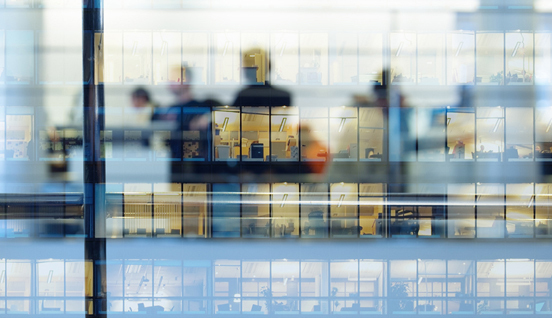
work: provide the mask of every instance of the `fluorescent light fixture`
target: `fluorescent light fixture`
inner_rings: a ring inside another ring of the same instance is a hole
[[[164,41],[163,40],[161,51],[161,56],[163,56],[165,52],[166,51],[168,46],[168,42]]]
[[[396,52],[396,53],[397,58],[400,54],[404,45],[404,41],[402,41],[399,45],[399,46]]]
[[[161,286],[163,280],[163,276],[160,276],[159,282],[157,288],[157,293],[158,293]]]
[[[284,117],[282,120],[282,121],[279,128],[279,132],[282,132],[284,130],[286,122],[287,122],[287,118]]]
[[[552,117],[549,122],[545,132],[548,133],[552,125]]]
[[[240,299],[241,295],[239,293],[235,293],[237,294],[234,294],[234,302],[239,302],[237,303],[241,302],[241,297]]]
[[[529,203],[527,207],[530,208],[532,205],[534,201],[534,196],[531,196]]]
[[[0,284],[3,284],[5,280],[5,270],[2,270],[1,274],[0,272]]]
[[[280,207],[284,207],[286,201],[288,197],[288,194],[284,194],[283,197],[282,202],[280,206]]]
[[[463,41],[459,43],[455,56],[457,57],[459,54],[463,46],[464,41],[463,43]]]
[[[224,122],[223,120],[222,131],[224,132],[226,129],[228,125],[229,119],[229,117],[225,117]]]
[[[138,46],[138,41],[134,41],[133,47],[132,56],[135,56],[136,54],[136,53]]]
[[[447,124],[447,126],[450,125],[451,119],[452,118],[447,118],[446,126]]]
[[[418,285],[422,283],[424,277],[422,277],[424,276],[420,277],[418,281]]]
[[[51,283],[53,275],[53,270],[50,270],[48,276],[47,283]]]
[[[544,12],[552,12],[552,2],[549,0],[536,0],[536,1],[534,4],[535,11]]]
[[[497,119],[497,120],[492,131],[493,133],[496,132],[502,120],[502,118],[501,118]]]
[[[338,207],[341,207],[344,199],[345,198],[345,194],[341,194],[340,197],[338,205]]]
[[[342,132],[346,119],[347,118],[342,118],[340,124],[339,128],[339,132]]]
[[[280,57],[284,54],[287,44],[287,42],[284,42],[282,46],[282,48],[279,55]]]
[[[515,46],[511,56],[514,57],[516,56],[514,55],[516,55],[519,48],[521,44],[522,43],[518,41]]]

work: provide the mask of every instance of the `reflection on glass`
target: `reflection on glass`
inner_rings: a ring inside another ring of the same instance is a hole
[[[386,286],[386,280],[384,268],[386,267],[386,262],[371,260],[360,260],[359,265],[359,277],[360,283],[359,294],[361,298],[359,308],[360,314],[377,313],[375,314],[382,313],[384,309],[384,306],[382,302],[377,300],[377,297],[382,297],[384,294],[384,289]]]
[[[453,314],[474,314],[474,302],[469,298],[474,296],[475,280],[474,282],[475,274],[475,262],[466,260],[449,260],[447,265],[447,280],[448,278],[447,294],[449,298],[448,305],[448,313]]]
[[[483,107],[477,108],[476,129],[477,129],[476,144],[476,152],[475,154],[478,161],[501,161],[504,150],[504,108],[499,106],[497,107]]]
[[[120,32],[105,32],[100,34],[95,34],[95,40],[96,54],[101,53],[97,50],[103,47],[103,60],[96,61],[95,67],[98,72],[98,76],[96,78],[96,84],[103,83],[123,83],[123,34]],[[134,43],[131,43],[130,53],[132,54]],[[132,71],[128,71],[132,74]]]
[[[242,84],[246,84],[263,85],[267,81],[266,74],[268,74],[267,55],[269,54],[268,49],[268,35],[265,33],[241,33],[241,52],[242,56],[241,60]],[[267,106],[265,105],[257,105],[260,106]]]
[[[269,123],[269,111],[268,107],[243,107],[241,118],[242,122],[241,143],[241,152],[242,160],[247,161],[265,161],[270,153],[269,133],[268,129]]]
[[[228,260],[220,260],[215,261],[214,286],[214,295],[219,299],[214,301],[215,309],[215,313],[234,313],[240,311],[241,297],[241,287],[240,280],[241,276],[240,265],[240,261]]]
[[[447,146],[449,159],[452,161],[470,159],[475,159],[475,116],[474,109],[470,108],[454,108],[452,109],[447,109],[447,117],[446,121],[447,127]]]
[[[105,236],[112,238],[123,237],[124,208],[123,204],[124,200],[124,195],[123,193],[124,189],[122,184],[105,184],[106,198],[105,206],[106,204]]]
[[[236,160],[241,155],[240,128],[240,117],[239,108],[226,106],[215,110],[214,111],[214,136],[215,158],[216,161],[221,161]]]
[[[154,300],[153,309],[145,308],[148,310],[159,312],[171,313],[175,314],[181,312],[181,301],[178,299],[170,299],[173,297],[182,297],[182,272],[181,263],[178,261],[169,261],[155,260],[153,270],[154,279],[152,280],[153,294],[155,298]]]
[[[300,35],[300,59],[299,82],[302,84],[313,84],[324,85],[328,84],[328,35],[321,33],[304,33]]]
[[[272,108],[271,129],[271,161],[298,161],[299,157],[299,143],[298,139],[299,123],[298,108],[285,106]]]
[[[505,264],[503,260],[496,260],[498,261],[478,262],[477,265],[477,298],[478,296],[477,310],[479,314],[502,314],[504,310],[504,301],[499,298],[486,298],[489,297],[504,297],[505,289],[504,283],[505,269]]]
[[[241,200],[242,212],[241,216],[242,228],[242,237],[254,237],[256,238],[269,237],[270,233],[270,184],[242,184],[242,193]]]
[[[193,79],[184,78],[182,82],[197,84],[207,84],[209,79],[208,74],[209,46],[209,41],[208,34],[204,33],[182,33],[182,66],[185,67],[186,72],[183,76],[190,73]],[[224,60],[226,56],[230,57],[231,51],[233,48],[229,42],[226,54],[220,58]],[[180,61],[176,61],[176,56],[174,61],[179,65]],[[223,81],[221,77],[217,82]]]
[[[358,53],[357,42],[358,38],[357,34],[341,33],[339,34],[331,34],[329,42],[330,66],[330,84],[335,85],[344,85],[357,83],[358,75]]]
[[[299,185],[285,182],[283,183],[275,183],[272,190],[273,194],[272,199],[272,229],[273,237],[295,237],[299,235]]]
[[[386,188],[384,184],[359,184],[359,228],[361,236],[370,237],[376,236],[381,238],[384,234],[385,228],[385,206]]]
[[[215,41],[215,84],[238,84],[240,81],[240,33],[220,33],[215,35],[214,39]]]
[[[445,161],[445,146],[446,142],[445,127],[445,108],[418,108],[417,116],[418,146],[417,152],[419,161]]]
[[[551,83],[552,69],[552,50],[551,33],[535,33],[535,78],[534,80],[536,84],[547,84]]]
[[[411,189],[405,191],[405,185],[395,184],[391,184],[389,187],[389,193],[396,195],[393,197],[389,196],[389,200],[395,204],[389,207],[389,235],[395,237],[416,237],[420,229],[418,221],[418,206],[416,203],[416,185],[412,185]]]
[[[152,76],[152,37],[150,32],[126,32],[124,35],[124,83],[126,84],[139,85],[150,84]]]
[[[323,238],[328,237],[328,208],[327,204],[328,196],[328,184],[306,184],[301,184],[301,221],[302,237],[308,237]]]
[[[477,44],[476,59],[477,66],[476,75],[476,83],[480,85],[504,85],[504,33],[476,33],[476,40]]]
[[[153,186],[154,218],[154,235],[158,237],[171,236],[180,236],[182,224],[181,185],[179,184],[154,184]]]
[[[420,314],[428,313],[433,314],[437,313],[444,314],[445,312],[445,306],[444,301],[438,299],[446,295],[446,282],[445,278],[447,273],[446,266],[446,261],[442,260],[422,260],[418,262],[418,297],[426,297],[430,299],[424,300],[419,299],[417,309]],[[431,299],[432,298],[438,298],[436,299]]]
[[[207,283],[211,267],[211,262],[205,261],[184,261],[183,265],[184,267],[183,286],[184,288],[183,293],[184,297],[183,305],[183,309],[186,313],[205,314],[207,309],[207,304],[205,298],[208,294],[208,283]]]
[[[552,159],[552,108],[548,107],[537,107],[535,111],[535,118],[534,122],[535,128],[535,157],[537,161],[548,161]]]
[[[31,107],[7,107],[5,119],[6,121],[5,142],[5,158],[8,160],[23,160],[36,159],[29,155],[33,154],[32,144],[34,132],[34,109]]]
[[[359,272],[359,265],[357,260],[344,260],[342,261],[332,261],[330,264],[330,294],[332,298],[330,303],[332,312],[349,312],[358,310],[358,302],[359,284],[358,274]]]
[[[390,33],[390,44],[391,64],[390,81],[394,84],[412,84],[416,83],[416,34],[403,32],[404,33]]]
[[[7,30],[5,33],[5,63],[6,67],[5,76],[5,82],[12,84],[32,84],[34,81],[35,66],[34,47],[34,35],[33,31],[19,30]]]
[[[123,236],[131,236],[148,237],[152,235],[152,184],[142,184],[134,183],[132,184],[124,184],[124,225]]]
[[[328,140],[329,136],[328,125],[328,108],[309,108],[303,107],[301,110],[301,121],[300,125],[301,143],[301,157],[302,161],[326,161],[328,154]]]
[[[504,158],[509,161],[530,160],[534,157],[533,142],[533,108],[506,108],[506,148],[504,154]]]
[[[419,34],[417,38],[418,52],[418,65],[417,69],[418,75],[418,83],[426,85],[445,85],[445,34],[436,33],[434,34]]]
[[[476,223],[477,229],[476,233],[478,238],[503,238],[504,236],[505,225],[504,216],[504,185],[500,184],[478,184],[476,187],[476,195],[477,217]]]
[[[505,54],[506,58],[506,73],[505,84],[510,85],[529,84],[533,83],[533,33],[524,33],[521,32],[517,33],[506,33],[506,50]]]
[[[552,184],[536,184],[535,189],[535,231],[537,237],[545,237],[552,236]]]
[[[212,237],[240,237],[240,195],[239,193],[240,189],[239,184],[213,184],[212,205]]]
[[[298,84],[299,64],[299,37],[297,33],[273,33],[271,37],[272,48],[271,61],[272,64],[271,68],[271,79],[274,84],[282,85],[291,84]]]
[[[58,50],[63,50],[65,45],[64,34],[59,31],[50,31],[46,32],[41,32],[37,34],[37,48],[39,51],[38,83],[43,84],[63,84],[64,80],[64,62],[65,58],[63,54],[60,54]]]
[[[181,37],[180,33],[174,32],[154,32],[153,35],[153,83],[156,85],[180,82],[180,73],[173,70],[180,65],[181,59]]]
[[[418,285],[417,282],[417,262],[414,260],[396,260],[390,261],[389,268],[389,279],[390,279],[388,291],[388,297],[390,298],[388,302],[388,312],[393,314],[404,313],[415,313],[415,300],[408,298],[417,296],[416,295]]]
[[[38,286],[38,296],[53,297],[63,297],[65,293],[64,268],[64,264],[63,260],[49,260],[47,261],[38,262],[37,266]],[[51,310],[63,311],[63,307],[49,307],[54,304],[50,304],[43,306],[42,311],[44,311],[47,307]]]
[[[447,196],[448,210],[447,209],[448,216],[447,220],[448,226],[448,236],[452,237],[471,238],[475,237],[475,207],[474,203],[475,199],[475,184],[449,184]]]
[[[297,314],[299,309],[299,303],[297,299],[299,295],[299,262],[295,261],[284,260],[282,261],[272,261],[272,296],[274,297],[271,311],[275,313],[275,314],[284,313],[290,314],[295,313]]]
[[[332,132],[330,135],[330,151],[333,161],[356,161],[358,158],[357,129],[358,125],[357,116],[357,108],[341,106],[342,107],[334,107],[330,109],[330,131]]]
[[[359,155],[359,161],[380,161],[384,158],[385,132],[385,122],[386,122],[383,108],[366,107],[367,108],[361,107],[359,110],[359,141],[360,147],[356,150]]]
[[[533,185],[534,184],[529,183],[525,184],[506,184],[506,229],[509,237],[533,237],[533,228],[534,224],[533,220],[534,210],[533,206],[534,202]]]
[[[417,206],[419,222],[419,228],[418,235],[428,237],[444,237],[445,229],[445,200],[446,188],[440,184],[419,184],[417,189],[419,206]]]
[[[473,33],[451,33],[447,34],[447,82],[449,85],[462,84],[473,84],[475,77],[474,73],[475,71],[475,37]]]
[[[4,30],[0,30],[0,84],[4,84],[6,79],[5,58],[5,32]],[[1,6],[1,1],[0,3],[0,8]]]
[[[29,261],[21,260],[7,260],[6,269],[6,286],[7,290],[6,295],[9,297],[29,297],[31,294],[31,264]],[[24,306],[23,300],[13,308],[9,305],[10,311],[25,312],[29,310],[28,305],[28,300],[25,301],[27,306]]]
[[[358,184],[350,183],[337,183],[330,186],[330,195],[331,209],[330,213],[331,217],[331,221],[330,228],[332,237],[357,237],[363,229],[358,226],[358,213],[357,209],[358,201]]]
[[[383,67],[383,34],[358,34],[358,57],[359,61],[358,80],[358,84],[363,84],[372,83],[381,85],[382,83],[381,75]]]

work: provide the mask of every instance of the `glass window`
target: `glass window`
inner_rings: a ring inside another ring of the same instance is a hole
[[[357,108],[341,106],[342,107],[335,107],[330,109],[330,131],[333,132],[329,135],[330,143],[330,151],[333,161],[356,161],[358,158],[358,145],[357,141],[358,135],[357,129],[358,125],[357,116]]]
[[[359,156],[359,161],[380,161],[385,160],[385,152],[384,148],[386,143],[385,138],[385,128],[386,120],[385,111],[383,108],[369,107],[359,107],[359,147],[357,147],[356,152]],[[354,155],[356,147],[352,146],[349,151]]]
[[[6,284],[7,290],[6,295],[9,297],[31,297],[31,265],[29,261],[19,260],[7,260],[6,269]],[[29,309],[20,308],[22,309],[14,311],[25,311]],[[7,307],[10,308],[10,312],[12,307]]]
[[[65,269],[63,260],[55,260],[49,261],[37,261],[38,291],[38,296],[53,297],[65,297],[65,288],[64,273]],[[57,308],[61,311],[63,311],[63,305]],[[49,306],[54,304],[48,304],[47,308]]]
[[[418,211],[419,225],[418,236],[433,237],[444,237],[445,231],[445,200],[446,190],[444,185],[438,184],[418,184]]]
[[[4,30],[0,30],[0,84],[4,84],[5,83],[6,71],[5,67],[6,63],[5,58],[5,32]]]
[[[320,298],[329,296],[328,290],[329,286],[328,280],[329,274],[329,266],[328,262],[305,261],[307,262],[301,262],[301,312],[328,314],[328,301],[324,298]]]
[[[204,298],[208,295],[208,290],[210,289],[208,281],[211,281],[210,277],[211,273],[210,271],[212,264],[208,261],[184,261],[183,288],[184,297],[183,304],[183,309],[186,313],[205,314],[207,310],[207,302]],[[216,275],[219,275],[217,270]]]
[[[60,31],[48,31],[46,32],[39,32],[36,34],[37,44],[37,48],[40,53],[38,56],[38,62],[40,66],[38,69],[38,80],[39,84],[64,84],[64,55],[57,51],[56,48],[64,48],[64,34]]]
[[[386,189],[386,185],[382,184],[359,184],[359,229],[361,237],[382,237],[385,233],[385,221]]]
[[[252,85],[264,85],[268,79],[266,77],[269,71],[267,63],[269,55],[268,48],[268,34],[264,33],[241,33],[241,52],[242,58],[241,62],[242,78],[242,84]],[[258,106],[269,106],[267,105],[255,105]]]
[[[301,184],[301,223],[302,237],[324,238],[328,236],[328,207],[327,203],[328,199],[328,185],[324,183],[314,183],[308,184]]]
[[[535,33],[535,76],[534,80],[536,84],[547,84],[551,83],[552,67],[552,50],[551,33]]]
[[[476,48],[477,46],[476,55],[476,63],[477,67],[476,74],[476,83],[479,85],[504,85],[504,33],[476,33]]]
[[[498,260],[494,261],[477,261],[477,295],[478,299],[477,304],[477,310],[479,314],[502,314],[504,310],[504,303],[503,298],[505,295],[505,265],[504,260]]]
[[[180,299],[174,299],[171,297],[181,297],[183,288],[182,287],[182,263],[179,261],[172,261],[154,260],[154,278],[152,282],[154,297],[154,306],[157,306],[152,311],[168,313],[177,313],[181,312],[181,303]]]
[[[390,280],[388,290],[388,312],[394,314],[407,312],[408,313],[415,313],[415,299],[410,297],[415,297],[417,292],[417,282],[416,278],[417,274],[417,262],[414,260],[394,260],[389,262],[390,270],[389,276]]]
[[[297,107],[290,107],[284,106],[282,107],[276,107],[272,108],[271,129],[271,161],[298,161],[299,157],[299,112]]]
[[[418,295],[421,299],[418,300],[418,305],[417,309],[419,313],[426,313],[428,312],[433,314],[438,313],[445,314],[445,302],[440,298],[445,296],[446,292],[446,261],[442,260],[418,260]]]
[[[508,310],[532,312],[533,303],[533,299],[528,297],[534,297],[534,288],[535,284],[534,277],[535,263],[531,260],[514,259],[506,261],[506,297],[520,297],[520,299],[513,299],[508,301]]]
[[[269,107],[243,107],[242,110],[241,121],[242,125],[241,140],[241,152],[242,160],[247,161],[265,161],[270,153],[269,132]]]
[[[358,74],[358,84],[382,84],[382,80],[381,76],[383,68],[383,34],[378,34],[362,33],[358,35],[358,63],[359,67]]]
[[[180,32],[153,32],[153,43],[152,47],[153,53],[153,84],[157,85],[161,85],[180,82],[180,73],[174,71],[180,66],[182,49],[181,44],[182,40]]]
[[[475,184],[448,184],[447,202],[448,206],[448,216],[447,220],[448,228],[448,237],[475,238]]]
[[[152,184],[124,184],[124,236],[129,236],[148,237],[152,235],[152,219],[153,213],[152,209],[153,205],[152,198]]]
[[[476,204],[477,218],[476,222],[477,230],[476,235],[480,238],[503,238],[504,236],[505,225],[504,216],[504,184],[477,184],[476,189]]]
[[[341,261],[331,261],[330,266],[330,293],[331,299],[330,303],[332,312],[353,312],[358,311],[359,281],[358,277],[359,269],[359,265],[358,260],[345,260]]]
[[[358,236],[362,229],[358,225],[358,184],[350,183],[337,183],[331,185],[330,190],[331,209],[330,213],[331,217],[331,221],[330,228],[332,237],[358,237]]]
[[[273,237],[295,237],[299,235],[299,185],[297,184],[284,182],[285,183],[276,183],[273,185],[272,210],[272,229]]]
[[[533,184],[529,183],[525,184],[506,184],[506,229],[509,237],[533,237],[534,217],[534,203]]]
[[[182,220],[182,197],[181,184],[172,183],[174,184],[154,184],[153,187],[154,217],[154,233],[156,237],[173,236],[181,236]]]
[[[271,73],[273,84],[283,85],[298,84],[299,64],[299,37],[297,33],[272,33],[271,35],[272,51],[271,58],[272,68]]]
[[[444,85],[446,80],[445,75],[445,34],[441,33],[437,33],[433,34],[418,34],[417,40],[418,42],[418,65],[417,69],[418,77],[418,83],[424,85]]]
[[[226,106],[221,108],[217,108],[214,112],[214,134],[215,160],[220,161],[236,160],[241,153],[240,132],[240,117],[239,108]]]
[[[93,278],[93,269],[92,262],[88,261],[78,260],[73,261],[69,260],[65,264],[65,292],[67,297],[75,297],[92,296],[92,285],[88,284]],[[67,311],[70,311],[68,307]],[[88,280],[88,283],[85,282]]]
[[[401,32],[403,33],[390,33],[390,50],[391,60],[390,83],[395,84],[416,84],[416,61],[417,39],[415,33]]]
[[[274,312],[283,311],[298,311],[298,302],[296,298],[299,296],[299,262],[285,259],[272,262],[272,270],[271,274],[272,282],[272,297],[278,298],[283,297],[289,298],[274,299]]]
[[[506,33],[505,37],[506,45],[506,50],[505,54],[506,58],[506,74],[505,83],[508,85],[533,84],[533,33],[526,33],[520,32],[518,33]]]
[[[448,271],[447,276],[448,287],[447,285],[448,305],[448,313],[453,314],[474,314],[474,304],[473,300],[475,283],[474,279],[475,265],[475,261],[459,260],[449,260],[447,269]]]
[[[330,70],[330,84],[335,85],[339,85],[356,84],[358,77],[358,48],[357,43],[358,39],[358,35],[353,33],[340,33],[336,34],[330,34],[329,38]]]
[[[446,143],[445,124],[445,108],[418,108],[417,117],[417,131],[418,147],[417,152],[419,161],[445,161],[445,147]]]
[[[212,205],[212,237],[240,237],[240,188],[239,184],[213,184]]]
[[[536,291],[536,297],[547,297],[551,296],[552,272],[552,262],[548,261],[536,261],[534,267],[535,265]],[[550,307],[548,307],[543,310],[536,310],[539,311],[551,311]],[[547,304],[550,305],[550,300],[547,300]],[[537,303],[541,301],[538,299]]]
[[[477,116],[476,121],[476,127],[477,131],[476,140],[476,157],[478,161],[501,161],[502,154],[504,151],[504,108],[499,106],[497,107],[485,107],[477,108],[476,112]]]
[[[105,32],[101,34],[95,34],[95,44],[96,48],[103,46],[103,65],[99,64],[95,66],[104,72],[100,72],[96,78],[96,84],[103,83],[123,83],[123,36],[122,32],[109,32]],[[132,54],[134,44],[132,42],[130,50]],[[96,57],[99,53],[99,49],[96,50]],[[101,63],[101,59],[100,61],[96,63]]]
[[[182,136],[182,155],[184,161],[208,161],[211,157],[210,145],[211,143],[211,111],[209,107],[183,107]]]
[[[240,261],[228,260],[217,260],[215,263],[214,288],[214,295],[218,299],[214,301],[215,309],[215,313],[219,314],[222,313],[240,312],[241,296],[241,283],[240,285],[241,274]]]
[[[241,201],[242,213],[241,217],[242,227],[242,237],[253,237],[258,238],[269,237],[270,233],[270,184],[242,184],[242,192]]]
[[[300,46],[300,56],[299,81],[301,84],[314,85],[328,85],[328,35],[323,33],[302,33],[299,40]]]
[[[329,137],[328,114],[328,108],[314,107],[307,108],[302,106],[301,111],[300,133],[301,143],[301,155],[302,161],[326,161],[328,154],[328,141]]]
[[[535,231],[537,237],[545,237],[552,236],[552,184],[535,184]]]
[[[182,65],[185,69],[185,74],[170,75],[170,81],[174,81],[199,85],[209,83],[210,73],[208,68],[209,52],[209,35],[205,33],[182,33]],[[224,42],[221,53],[222,57],[217,54],[217,82],[224,82],[224,76],[221,72],[223,71],[222,62],[235,62],[236,58],[233,54],[234,47],[232,41],[234,37],[230,34],[229,40],[216,38]],[[181,61],[176,58],[181,56],[178,54],[174,56],[174,63],[171,62],[171,65],[180,65]],[[191,79],[186,77],[192,75]],[[226,46],[226,52],[223,50]],[[229,41],[227,45],[225,41]],[[236,69],[239,64],[236,65]]]
[[[473,84],[475,78],[474,74],[475,68],[475,37],[472,31],[471,33],[457,32],[459,33],[451,33],[447,34],[447,81],[449,85],[462,84]]]
[[[359,285],[360,304],[359,309],[361,314],[366,314],[370,312],[381,313],[383,312],[383,303],[379,298],[384,297],[384,290],[386,285],[386,281],[385,277],[387,272],[383,269],[386,267],[386,262],[373,260],[360,260],[359,265]]]
[[[123,202],[124,202],[124,186],[121,184],[105,184],[106,198],[106,209],[105,232],[106,237],[115,238],[123,236],[124,220],[124,212],[125,210]],[[88,186],[95,186],[93,185],[85,185]],[[97,187],[102,185],[96,185]]]
[[[6,83],[15,84],[33,84],[34,82],[35,67],[34,44],[34,32],[26,30],[5,30],[5,62],[6,68],[5,75]]]
[[[239,84],[241,76],[239,69],[240,65],[240,33],[219,33],[214,35],[215,55],[215,68],[214,75],[216,84]]]
[[[537,161],[550,161],[552,158],[552,108],[548,107],[537,107],[535,111],[535,156]]]
[[[415,237],[418,235],[420,228],[418,221],[419,214],[416,195],[416,185],[391,184],[389,187],[389,194],[395,195],[389,197],[389,200],[395,203],[389,207],[389,235],[395,237]]]
[[[272,293],[270,287],[270,262],[257,261],[242,262],[242,306],[243,312],[259,313],[261,312],[266,313],[266,310],[271,307],[272,299],[271,300]]]
[[[509,161],[532,160],[534,152],[533,147],[533,108],[526,107],[528,108],[506,108],[506,148],[504,154],[504,158]]]
[[[389,161],[416,161],[417,154],[416,149],[417,130],[416,128],[417,120],[415,108],[397,107],[391,107],[388,109],[389,115]]]

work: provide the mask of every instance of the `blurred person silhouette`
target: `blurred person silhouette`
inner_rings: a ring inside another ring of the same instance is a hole
[[[271,63],[267,56],[266,52],[260,48],[253,48],[242,53],[243,77],[247,86],[239,92],[233,104],[235,106],[291,106],[291,95],[286,91],[276,88],[270,84],[269,79],[271,68]]]
[[[143,87],[135,88],[131,94],[132,110],[125,114],[132,116],[131,120],[126,119],[125,122],[130,122],[137,126],[149,126],[154,114],[154,112],[157,106],[151,99],[149,92]]]
[[[155,130],[159,130],[170,131],[170,136],[166,136],[167,142],[170,149],[171,171],[171,182],[182,182],[186,174],[193,173],[193,165],[189,164],[189,161],[208,161],[210,157],[211,110],[210,112],[210,106],[203,102],[198,101],[194,98],[192,90],[193,76],[192,72],[184,67],[180,67],[174,71],[180,71],[183,79],[183,83],[177,82],[169,86],[170,91],[176,96],[177,100],[175,104],[169,107],[157,110],[152,118]],[[179,162],[183,160],[188,163],[183,165]]]

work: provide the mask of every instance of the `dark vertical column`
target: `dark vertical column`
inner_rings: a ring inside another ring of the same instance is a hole
[[[105,210],[105,162],[101,161],[100,148],[100,133],[104,128],[104,93],[101,75],[103,64],[103,0],[89,0],[83,2],[83,23],[82,27],[83,37],[83,131],[85,199],[84,203],[85,231],[86,235],[85,242],[85,260],[93,262],[94,270],[91,282],[92,286],[86,286],[86,290],[92,292],[87,302],[88,317],[107,317],[107,312],[109,308],[106,291],[106,246],[105,235],[101,229],[105,221],[99,221]],[[90,284],[88,278],[85,284]],[[92,301],[92,307],[88,307]]]

